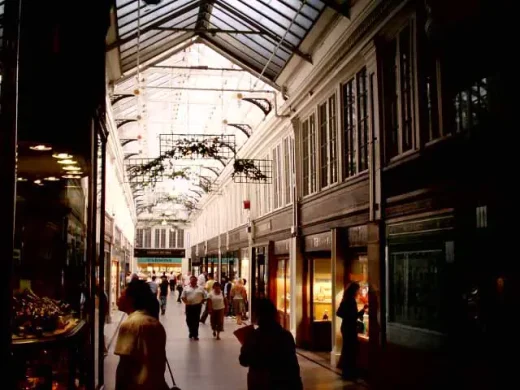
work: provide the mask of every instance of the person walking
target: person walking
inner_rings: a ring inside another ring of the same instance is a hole
[[[179,275],[177,277],[177,284],[176,288],[178,293],[177,303],[181,303],[181,297],[184,287],[182,274],[180,272]]]
[[[149,283],[150,288],[152,292],[156,297],[158,293],[158,286],[157,281],[156,283],[157,278],[154,274],[152,277],[152,279]]]
[[[341,331],[343,342],[340,361],[343,379],[348,380],[355,381],[358,376],[356,361],[358,350],[358,345],[357,326],[358,318],[363,317],[366,307],[359,311],[358,310],[356,299],[359,293],[360,287],[358,283],[352,282],[344,292],[342,300],[336,314],[338,317],[342,318]]]
[[[176,287],[177,281],[177,279],[173,272],[174,271],[172,271],[169,278],[169,282],[170,292],[173,293],[174,293]]]
[[[164,328],[158,320],[157,299],[150,289],[149,285],[144,281],[137,280],[130,283],[119,299],[118,304],[120,309],[130,315],[122,323],[119,330],[114,353],[121,358],[116,370],[116,390],[138,389],[145,390],[169,390],[165,380],[166,356],[166,333]]]
[[[239,325],[241,325],[245,311],[245,303],[247,299],[247,293],[243,285],[242,279],[238,279],[236,284],[232,287],[230,295],[233,303],[233,310],[236,317],[237,323]]]
[[[160,302],[161,314],[164,315],[166,310],[167,300],[168,291],[169,285],[166,275],[163,275],[165,276],[161,277],[161,282],[159,286],[159,296]]]
[[[239,361],[242,366],[249,367],[247,379],[248,390],[303,390],[303,385],[301,380],[299,363],[297,359],[295,342],[291,333],[283,328],[278,322],[278,313],[276,308],[270,300],[265,298],[259,298],[255,303],[255,311],[258,328],[252,331],[250,335],[246,337],[240,351]]]
[[[208,279],[205,285],[205,289],[207,294],[211,293],[215,282],[212,272],[208,275]],[[199,321],[204,325],[206,321],[209,314],[208,308],[208,304],[206,303],[204,307],[204,310],[202,315]]]
[[[227,309],[228,304],[221,287],[221,283],[215,282],[212,286],[212,291],[209,293],[207,303],[208,309],[210,316],[210,321],[213,332],[213,336],[218,340],[220,340],[220,334],[224,329],[224,316]]]
[[[186,304],[186,321],[189,332],[189,338],[196,341],[199,340],[199,321],[201,312],[202,304],[206,298],[206,291],[197,285],[198,280],[196,276],[191,276],[189,285],[184,288],[181,299]]]

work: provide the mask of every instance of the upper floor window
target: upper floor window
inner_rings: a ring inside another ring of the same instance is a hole
[[[382,74],[383,82],[384,129],[385,135],[385,156],[387,161],[414,148],[415,144],[415,89],[414,76],[415,72],[414,57],[415,38],[414,25],[411,21],[403,28],[397,34],[391,41],[386,43],[382,53],[383,57],[383,70]]]
[[[178,248],[184,248],[185,246],[184,230],[183,229],[179,229],[177,230],[178,236]]]
[[[142,248],[144,243],[143,244],[144,238],[144,231],[142,228],[138,228],[136,232],[135,246],[138,248]]]
[[[282,187],[283,183],[282,176],[283,175],[282,170],[283,156],[281,152],[281,146],[279,145],[273,149],[273,194],[274,204],[273,202],[274,209],[276,209],[283,206],[283,192]]]
[[[292,182],[293,178],[292,173],[292,163],[294,151],[294,143],[293,138],[289,137],[284,139],[283,145],[284,163],[283,172],[284,170],[284,187],[285,193],[284,197],[285,205],[292,203],[293,191],[292,193],[293,187]]]
[[[303,185],[303,195],[305,196],[317,191],[317,173],[316,169],[317,157],[317,140],[315,114],[311,114],[309,118],[302,123],[302,157],[303,173],[302,177]]]
[[[477,125],[482,122],[489,109],[488,96],[488,79],[484,77],[458,90],[455,94],[452,101],[453,119],[453,127],[456,132],[466,130]]]
[[[169,247],[172,248],[176,248],[177,244],[177,239],[176,234],[177,236],[177,230],[171,229],[169,232]]]
[[[152,230],[151,228],[147,228],[145,229],[144,230],[144,247],[147,248],[152,248]]]
[[[343,126],[344,148],[344,167],[345,177],[350,177],[355,175],[368,169],[369,123],[368,92],[367,73],[366,68],[363,68],[350,80],[344,84],[342,88],[343,100]]]
[[[331,184],[337,182],[337,145],[336,106],[336,96],[332,95],[326,102],[319,106],[320,136],[320,168],[321,188],[326,187]]]

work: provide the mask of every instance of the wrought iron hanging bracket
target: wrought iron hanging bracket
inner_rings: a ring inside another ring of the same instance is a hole
[[[248,138],[251,136],[253,131],[251,126],[247,124],[229,123],[227,125],[238,129],[244,133]]]
[[[246,97],[241,99],[242,101],[246,101],[253,104],[262,110],[266,117],[272,110],[272,105],[271,101],[265,98],[248,98]]]
[[[129,123],[137,122],[139,120],[135,119],[116,119],[115,121],[117,125],[118,130],[119,129],[123,126]]]
[[[135,97],[135,95],[133,94],[114,94],[111,98],[111,103],[113,107],[116,103],[117,103],[125,99]]]

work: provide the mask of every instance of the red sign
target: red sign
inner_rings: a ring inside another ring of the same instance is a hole
[[[250,208],[250,200],[244,200],[243,203],[244,209],[249,210]]]

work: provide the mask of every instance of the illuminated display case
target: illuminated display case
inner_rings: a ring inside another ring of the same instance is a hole
[[[278,259],[277,263],[276,282],[276,303],[281,323],[286,329],[290,329],[290,276],[289,259],[284,258],[282,259]]]
[[[311,302],[312,306],[311,329],[311,348],[316,351],[325,351],[330,352],[332,348],[332,317],[333,313],[332,298],[332,264],[330,258],[315,258],[310,260],[311,272]]]

